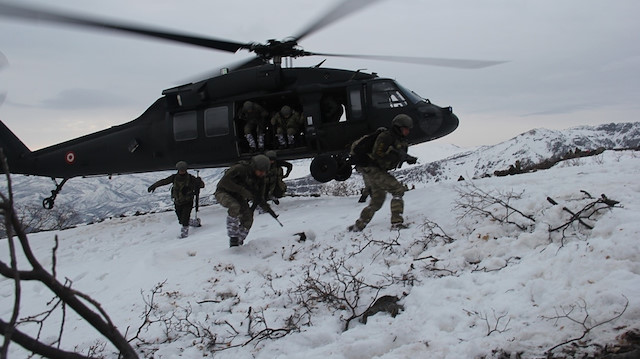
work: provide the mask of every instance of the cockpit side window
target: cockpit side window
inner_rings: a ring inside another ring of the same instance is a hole
[[[395,84],[389,81],[377,82],[372,84],[372,101],[373,107],[382,109],[389,108],[398,108],[407,106],[407,100]]]

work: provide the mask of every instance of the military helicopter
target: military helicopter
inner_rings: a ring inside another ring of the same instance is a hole
[[[494,61],[320,53],[303,50],[297,43],[305,37],[349,14],[361,9],[375,1],[343,0],[294,36],[284,40],[271,39],[264,43],[245,43],[188,35],[86,16],[71,15],[60,12],[2,2],[0,6],[0,16],[23,20],[35,20],[139,35],[179,42],[232,53],[242,50],[253,52],[255,56],[221,72],[215,76],[162,91],[162,96],[137,118],[129,122],[32,152],[6,125],[0,122],[0,142],[11,173],[51,177],[56,187],[42,205],[49,210],[53,207],[55,198],[69,179],[77,176],[113,175],[174,169],[175,163],[181,160],[187,161],[192,168],[222,167],[257,154],[249,144],[243,131],[243,124],[238,115],[247,100],[259,104],[272,115],[286,105],[301,114],[303,122],[295,136],[295,142],[282,148],[274,138],[273,129],[267,125],[264,149],[276,150],[278,157],[287,160],[313,158],[310,167],[311,176],[319,182],[342,181],[350,177],[352,168],[348,160],[348,148],[352,141],[382,126],[388,126],[395,115],[403,113],[414,118],[414,126],[408,138],[410,145],[440,138],[454,131],[460,122],[450,107],[439,107],[389,78],[380,78],[377,74],[321,67],[324,61],[313,67],[288,67],[282,65],[283,60],[307,56],[359,58],[462,68],[481,68],[501,63]]]

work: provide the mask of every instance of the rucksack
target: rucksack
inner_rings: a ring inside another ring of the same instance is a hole
[[[193,196],[193,189],[191,185],[191,175],[187,174],[184,176],[176,175],[174,178],[173,185],[171,191],[171,196],[175,204],[176,203],[185,203],[191,201]]]
[[[371,160],[369,156],[373,151],[373,147],[378,136],[383,132],[388,129],[384,127],[380,127],[375,131],[371,133],[365,135],[354,141],[351,146],[350,155],[350,160],[351,164],[358,166],[366,166],[370,164]]]

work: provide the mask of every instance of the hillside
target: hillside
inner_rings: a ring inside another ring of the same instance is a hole
[[[97,301],[143,358],[373,358],[600,358],[605,354],[638,350],[640,331],[640,185],[640,151],[606,151],[598,155],[561,162],[547,170],[510,176],[457,181],[461,168],[474,176],[512,164],[515,158],[534,158],[550,147],[533,145],[543,130],[536,130],[500,145],[451,157],[437,180],[431,177],[415,182],[415,188],[406,194],[406,216],[410,229],[390,232],[388,203],[380,210],[364,232],[356,234],[345,231],[363,209],[356,196],[286,197],[276,209],[284,226],[280,227],[269,215],[258,213],[245,247],[228,249],[223,208],[214,204],[201,208],[202,227],[194,229],[186,240],[176,239],[179,229],[173,212],[112,218],[95,224],[28,235],[34,252],[46,269],[53,266],[54,235],[60,239],[56,251],[56,276]],[[115,358],[112,347],[67,309],[60,347]],[[22,284],[21,319],[47,310],[52,294],[39,284],[28,282]],[[121,183],[131,194],[138,190],[161,206],[167,195],[146,195],[146,184],[160,174],[139,175]],[[14,282],[3,278],[0,282],[0,318],[7,321],[13,307]],[[378,312],[361,322],[362,315],[382,296],[398,296],[397,313]],[[60,332],[61,314],[58,309],[42,329],[42,340],[52,343]],[[107,195],[111,190],[94,185],[92,192],[77,192],[88,198]],[[12,343],[9,358],[21,358],[27,355]],[[8,263],[8,246],[0,246],[0,260]],[[34,334],[39,326],[25,323],[20,329]],[[428,163],[404,170],[408,173],[424,171]],[[495,167],[477,164],[488,157]],[[613,142],[612,146],[627,147],[629,142]],[[517,147],[532,149],[514,156]],[[19,267],[26,268],[25,258],[18,257]]]

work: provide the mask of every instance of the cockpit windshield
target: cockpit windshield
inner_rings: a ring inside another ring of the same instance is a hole
[[[411,103],[416,104],[420,102],[430,102],[426,99],[425,99],[413,91],[408,89],[400,84],[396,83],[396,84],[405,95]]]
[[[398,108],[407,106],[407,101],[404,96],[393,81],[380,81],[372,84],[372,100],[374,108]]]

